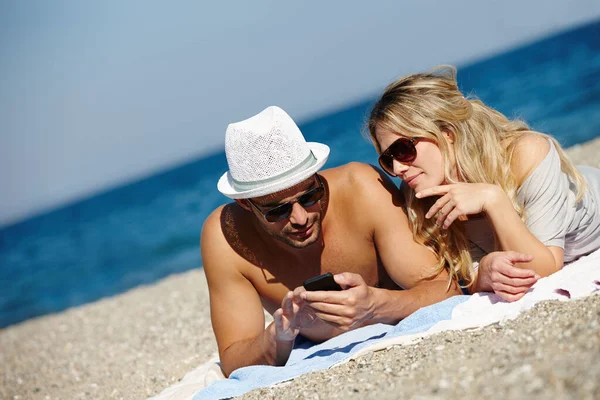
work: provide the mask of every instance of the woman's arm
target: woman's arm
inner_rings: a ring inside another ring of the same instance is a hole
[[[526,294],[530,287],[534,285],[540,277],[535,272],[528,269],[520,268],[513,266],[518,263],[528,263],[533,259],[530,255],[509,251],[498,251],[487,254],[480,260],[478,268],[476,272],[477,276],[475,282],[469,289],[470,293],[485,292],[493,292],[508,301],[514,301],[518,300]]]
[[[484,212],[495,230],[500,249],[504,251],[513,251],[531,255],[534,259],[525,265],[517,262],[516,266],[530,269],[542,276],[547,276],[563,267],[563,249],[557,245],[545,245],[528,227],[521,219],[503,189],[496,185],[477,183],[459,183],[433,187],[417,193],[415,197],[441,196],[426,214],[426,218],[436,218],[439,225],[446,229],[460,216]],[[525,206],[536,209],[535,222],[543,229],[551,230],[552,238],[548,243],[564,244],[564,234],[562,226],[566,212],[564,197],[567,195],[563,186],[559,191],[548,184],[552,182],[540,182],[544,188],[526,198]],[[524,182],[544,160],[550,149],[550,143],[545,137],[534,134],[523,136],[515,146],[511,166],[512,171],[518,182]],[[558,168],[560,173],[560,165],[551,165],[554,169]],[[544,176],[537,176],[536,179],[544,179]]]
[[[563,249],[557,246],[547,246],[538,239],[521,219],[504,192],[498,188],[486,206],[486,213],[494,228],[501,249],[507,251],[515,251],[533,256],[533,260],[525,265],[516,263],[516,266],[530,269],[542,276],[547,276],[561,269],[563,265]],[[522,185],[527,179],[544,160],[551,149],[549,140],[542,136],[531,134],[522,137],[515,146],[511,164],[511,169],[517,181]],[[531,208],[536,207],[542,209],[537,203],[550,201],[553,196],[560,196],[562,193],[552,193],[548,195],[530,196],[529,203],[525,206]],[[549,221],[563,216],[546,212],[535,216]],[[547,182],[549,187],[554,186]],[[548,211],[554,209],[548,207]]]

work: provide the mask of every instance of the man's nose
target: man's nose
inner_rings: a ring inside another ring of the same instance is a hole
[[[305,225],[308,219],[308,213],[298,202],[294,202],[292,206],[292,211],[289,218],[291,223],[295,225],[301,225],[299,226]]]
[[[401,176],[405,172],[408,170],[409,166],[410,165],[406,164],[400,162],[395,159],[393,161],[393,171],[396,176]]]

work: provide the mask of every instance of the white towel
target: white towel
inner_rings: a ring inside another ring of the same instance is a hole
[[[226,379],[220,367],[218,355],[216,353],[210,360],[191,371],[186,374],[180,382],[165,389],[159,394],[153,397],[148,398],[147,400],[192,400],[195,394],[206,387],[215,380]]]
[[[600,290],[600,249],[593,253],[565,266],[559,271],[547,277],[541,279],[519,300],[511,303],[504,300],[499,296],[493,293],[476,293],[467,301],[456,306],[452,313],[452,319],[439,322],[425,332],[413,335],[409,335],[385,339],[371,345],[354,354],[351,359],[372,351],[384,349],[396,345],[411,344],[423,338],[442,331],[454,330],[477,329],[498,322],[514,319],[522,312],[531,308],[537,303],[543,300],[559,300],[564,301],[584,297]]]

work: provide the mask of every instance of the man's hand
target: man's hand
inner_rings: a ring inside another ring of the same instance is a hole
[[[512,251],[501,251],[490,253],[483,257],[479,266],[477,281],[474,292],[493,291],[504,299],[510,302],[518,300],[525,295],[529,288],[535,284],[540,277],[534,271],[516,267],[513,264],[529,262],[533,260],[533,256]]]
[[[334,276],[335,281],[342,286],[345,290],[341,291],[303,291],[300,295],[301,299],[305,301],[307,306],[314,310],[314,314],[321,320],[343,331],[347,331],[358,327],[366,321],[370,320],[373,316],[375,308],[375,300],[372,288],[368,287],[360,275],[346,272]]]
[[[293,341],[298,334],[301,328],[305,328],[311,326],[315,319],[314,314],[310,308],[305,305],[300,295],[305,289],[300,287],[293,291],[289,291],[283,299],[281,306],[273,315],[276,331],[276,340],[281,341]]]

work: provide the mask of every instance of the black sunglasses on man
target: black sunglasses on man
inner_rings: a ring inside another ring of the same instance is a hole
[[[272,223],[282,221],[290,216],[293,208],[293,204],[297,202],[301,207],[306,208],[312,206],[322,199],[324,192],[324,186],[322,181],[318,174],[314,174],[319,184],[320,185],[307,191],[296,199],[285,203],[280,204],[274,207],[264,211],[250,199],[247,199],[250,204],[263,216],[265,220]]]

